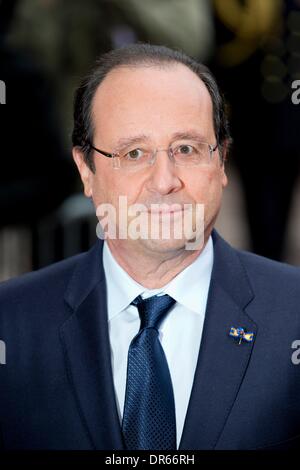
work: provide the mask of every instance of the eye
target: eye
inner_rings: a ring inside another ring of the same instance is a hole
[[[176,153],[178,153],[184,155],[191,155],[195,153],[196,153],[196,148],[191,145],[187,144],[183,144],[178,147],[177,146]]]
[[[126,153],[124,156],[127,160],[139,160],[144,154],[144,150],[137,148],[138,149],[134,149]]]

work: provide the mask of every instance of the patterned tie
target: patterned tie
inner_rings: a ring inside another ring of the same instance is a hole
[[[128,355],[127,378],[126,391],[122,429],[127,450],[176,450],[176,423],[173,390],[170,374],[166,358],[158,337],[158,329],[163,319],[175,301],[167,295],[153,296],[143,300],[140,295],[131,303],[138,308],[141,321],[140,329],[138,333],[133,339],[130,345]]]

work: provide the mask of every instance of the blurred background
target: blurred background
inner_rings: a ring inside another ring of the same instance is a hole
[[[0,79],[6,83],[6,104],[0,106],[0,280],[4,280],[38,268],[88,249],[96,239],[96,220],[91,202],[82,195],[82,188],[71,157],[72,103],[74,90],[81,77],[88,72],[98,55],[113,48],[139,41],[179,48],[207,65],[213,70],[229,104],[233,147],[227,167],[229,181],[217,227],[221,234],[234,246],[300,266],[300,105],[293,104],[291,83],[300,77],[300,0],[41,0],[0,0]]]

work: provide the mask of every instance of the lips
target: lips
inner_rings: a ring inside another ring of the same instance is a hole
[[[152,204],[148,210],[149,213],[154,214],[165,214],[177,212],[181,212],[183,208],[180,204],[180,206],[177,204],[165,204],[161,205],[157,204]]]
[[[185,209],[182,206],[178,204],[173,204],[167,205],[169,204],[157,205],[155,204],[151,206],[150,207],[148,210],[149,213],[157,214],[157,213],[161,214],[165,214],[172,213],[180,212]]]

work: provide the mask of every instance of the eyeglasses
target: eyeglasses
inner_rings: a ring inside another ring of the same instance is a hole
[[[167,152],[170,160],[177,166],[189,167],[209,165],[212,160],[213,155],[219,144],[212,145],[205,142],[193,141],[175,141],[166,149],[156,149],[154,150],[146,146],[141,145],[140,147],[128,149],[128,148],[116,153],[109,153],[99,149],[90,144],[88,145],[94,150],[105,157],[112,158],[113,168],[117,169],[132,170],[138,170],[154,164],[158,152],[163,151]]]

